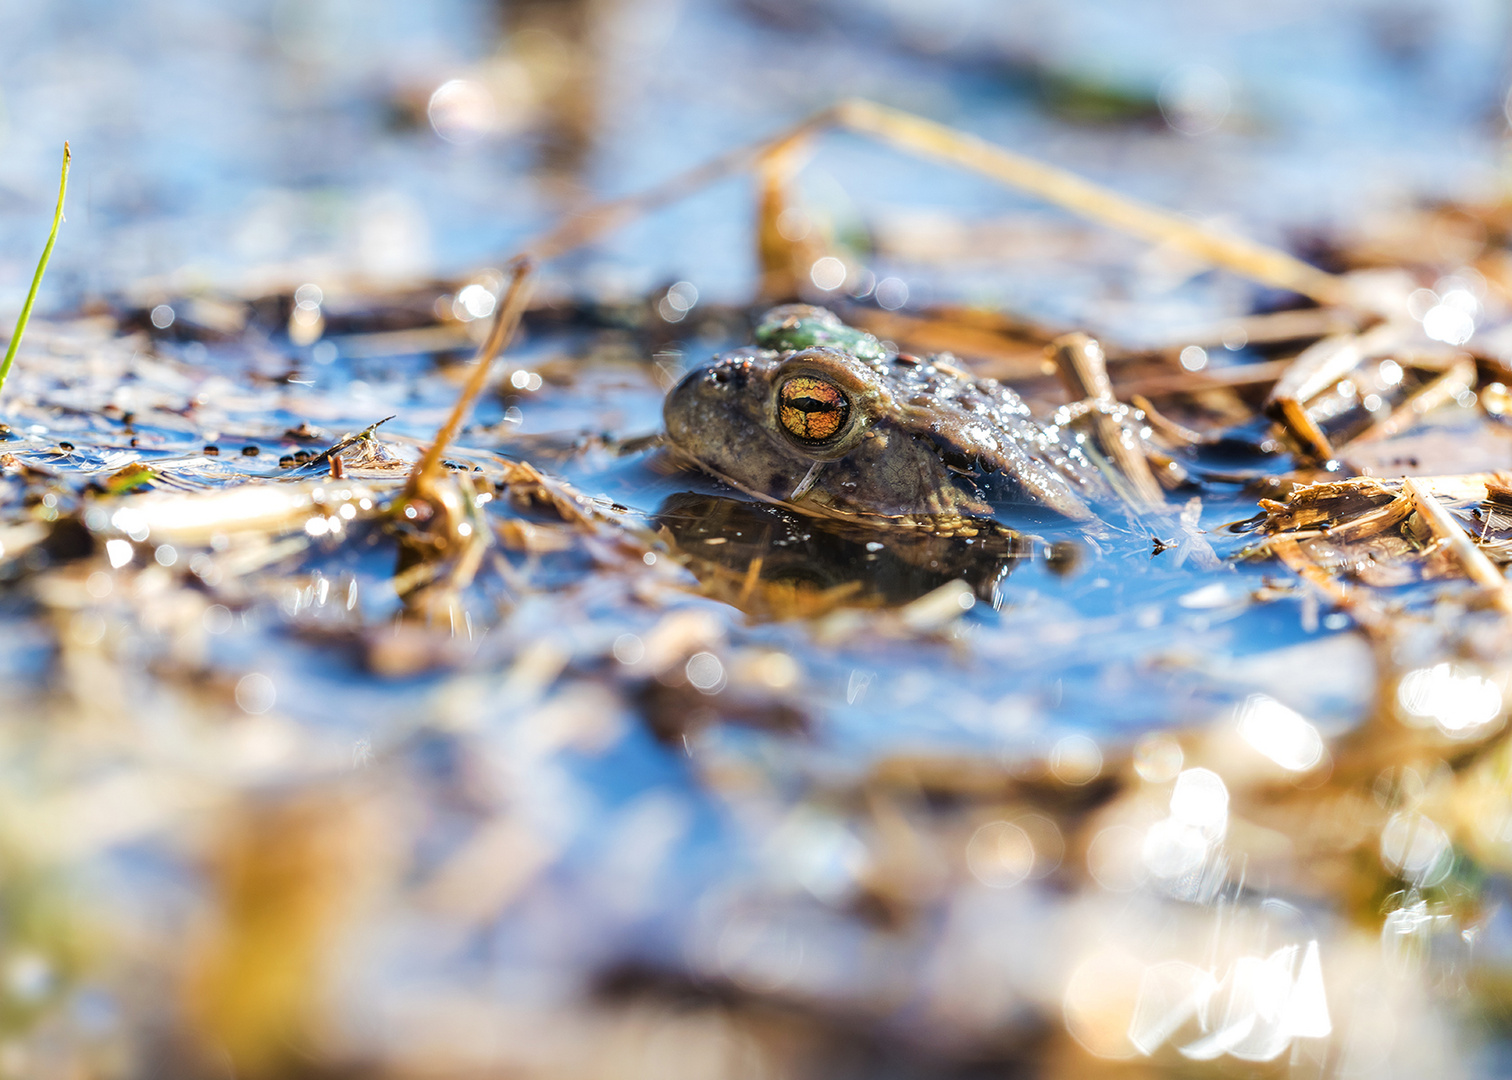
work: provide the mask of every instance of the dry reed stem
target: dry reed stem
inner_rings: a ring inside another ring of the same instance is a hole
[[[1502,612],[1512,613],[1512,585],[1427,488],[1415,478],[1407,477],[1402,480],[1403,489],[1412,501],[1415,508],[1437,537],[1444,541],[1469,578],[1487,592]]]
[[[1382,613],[1368,600],[1368,595],[1360,588],[1351,589],[1306,555],[1295,538],[1290,536],[1277,536],[1269,542],[1270,549],[1281,562],[1315,588],[1331,603],[1345,611],[1363,627],[1369,630],[1385,629],[1386,622]]]
[[[1177,248],[1212,265],[1220,266],[1257,281],[1305,295],[1325,305],[1344,305],[1349,298],[1343,280],[1278,250],[1244,238],[1225,235],[1167,211],[1160,210],[1114,192],[1081,177],[922,118],[862,100],[848,100],[834,110],[841,125],[922,157],[953,164],[992,178],[1082,216],[1151,241]]]
[[[1291,364],[1291,360],[1275,360],[1193,372],[1184,371],[1117,381],[1117,387],[1122,394],[1131,395],[1135,393],[1163,395],[1177,393],[1195,394],[1210,390],[1259,385],[1277,380]]]
[[[1170,442],[1185,445],[1199,445],[1209,441],[1202,434],[1184,426],[1164,415],[1145,397],[1135,393],[1129,398],[1130,404],[1144,413],[1147,420],[1153,430]]]
[[[712,183],[754,167],[767,158],[787,154],[819,133],[838,127],[872,138],[919,157],[949,163],[987,176],[1091,220],[1159,244],[1170,245],[1206,262],[1270,286],[1294,291],[1328,305],[1345,305],[1349,298],[1344,280],[1279,250],[1245,238],[1223,234],[1182,217],[1119,194],[1076,175],[927,120],[861,99],[851,99],[819,112],[775,136],[752,143],[685,172],[647,192],[592,206],[526,244],[522,254],[543,261],[555,258],[653,210],[676,201]]]
[[[413,472],[405,495],[410,497],[421,494],[424,486],[432,482],[446,448],[453,439],[483,388],[494,359],[500,354],[517,328],[529,298],[528,282],[534,266],[528,257],[520,257],[514,261],[514,275],[496,315],[487,338],[480,348],[474,363],[474,370],[452,410]]]
[[[1386,417],[1376,422],[1349,440],[1350,444],[1377,440],[1391,436],[1411,426],[1428,412],[1454,398],[1464,389],[1472,389],[1476,383],[1477,369],[1473,358],[1467,354],[1458,358],[1440,375],[1415,391]]]
[[[1296,441],[1303,455],[1320,462],[1331,461],[1335,455],[1334,449],[1326,434],[1307,412],[1304,404],[1291,396],[1277,399],[1275,406],[1277,417]]]
[[[592,206],[527,243],[522,254],[543,263],[586,244],[654,210],[678,201],[719,180],[751,169],[767,154],[782,152],[785,147],[833,126],[836,116],[835,109],[826,109],[777,135],[749,144],[689,170],[643,193]]]
[[[854,98],[821,111],[776,136],[747,145],[687,171],[646,192],[593,206],[533,239],[515,259],[515,277],[478,358],[476,371],[412,477],[408,494],[417,495],[438,469],[441,455],[458,430],[485,381],[488,368],[514,331],[528,296],[525,285],[531,266],[569,252],[651,211],[685,197],[717,180],[792,157],[817,134],[837,126],[875,139],[916,156],[957,165],[1036,196],[1086,218],[1184,252],[1267,285],[1292,290],[1326,304],[1345,304],[1349,296],[1343,280],[1278,250],[1244,238],[1226,235],[1111,191],[1081,177],[916,116]],[[770,177],[763,191],[763,226],[775,233],[774,207],[781,201]]]
[[[1288,310],[1239,317],[1192,327],[1171,335],[1167,340],[1172,348],[1193,345],[1209,348],[1225,346],[1233,334],[1240,334],[1247,345],[1270,344],[1315,339],[1334,335],[1358,333],[1359,321],[1347,311],[1338,308],[1326,307]]]
[[[1312,344],[1295,358],[1273,387],[1266,402],[1266,410],[1284,425],[1303,453],[1319,461],[1332,460],[1336,450],[1327,436],[1306,410],[1306,403],[1336,384],[1366,360],[1384,355],[1401,345],[1414,329],[1409,324],[1387,321],[1362,334],[1343,334],[1325,338]]]
[[[1368,511],[1354,518],[1335,525],[1328,525],[1316,533],[1336,542],[1351,542],[1368,540],[1400,525],[1414,512],[1412,500],[1404,494],[1400,494],[1383,506]]]
[[[758,292],[763,301],[790,300],[799,296],[808,277],[809,269],[821,252],[820,242],[810,235],[794,241],[782,233],[781,217],[792,206],[791,185],[810,153],[812,136],[806,132],[782,142],[761,154],[754,166],[759,190],[756,235],[756,251],[761,278]]]
[[[1063,381],[1074,398],[1092,404],[1091,417],[1097,441],[1131,489],[1127,497],[1136,509],[1154,509],[1167,507],[1164,491],[1156,479],[1142,450],[1128,441],[1124,426],[1107,410],[1118,406],[1107,371],[1101,347],[1086,334],[1074,333],[1057,338],[1054,344],[1056,362]]]

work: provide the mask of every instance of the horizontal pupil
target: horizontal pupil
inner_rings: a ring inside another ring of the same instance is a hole
[[[791,398],[785,403],[787,407],[803,413],[825,413],[838,411],[839,407],[837,403],[825,401],[810,397]]]

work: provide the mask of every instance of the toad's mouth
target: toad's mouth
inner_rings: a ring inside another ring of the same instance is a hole
[[[987,531],[1002,530],[1003,526],[989,519],[953,513],[910,513],[888,514],[837,504],[827,492],[811,490],[825,462],[815,462],[791,496],[780,498],[756,489],[706,463],[668,439],[664,445],[671,464],[678,469],[702,472],[757,501],[808,516],[879,528],[918,529],[945,537],[956,536],[972,537]]]

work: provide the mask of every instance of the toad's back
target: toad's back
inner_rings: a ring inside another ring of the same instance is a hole
[[[947,362],[901,357],[824,309],[793,305],[770,311],[757,329],[755,346],[721,356],[689,373],[669,394],[663,410],[669,441],[680,456],[752,495],[822,516],[944,528],[963,518],[985,517],[1007,507],[1077,520],[1091,519],[1090,503],[1112,496],[1106,481],[1065,429],[1036,422],[1016,393],[992,380],[978,380]]]

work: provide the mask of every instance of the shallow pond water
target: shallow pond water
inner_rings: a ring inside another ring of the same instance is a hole
[[[0,210],[0,296],[21,296],[57,124],[76,140],[75,206],[45,296],[57,317],[33,324],[0,414],[0,1076],[236,1075],[799,1077],[1058,1075],[1499,1075],[1512,952],[1510,751],[1502,737],[1512,644],[1493,596],[1412,551],[1334,552],[1327,589],[1254,548],[1269,478],[1490,472],[1507,462],[1507,430],[1486,399],[1451,395],[1403,435],[1351,446],[1336,474],[1266,452],[1256,392],[1151,390],[1194,375],[1182,334],[1277,304],[1276,295],[1069,223],[985,187],[837,138],[805,179],[803,207],[841,234],[864,222],[840,302],[860,318],[964,319],[934,301],[983,300],[1061,329],[1087,325],[1109,341],[1116,383],[1189,408],[1180,419],[1235,438],[1203,449],[1211,472],[1155,535],[1034,527],[1012,544],[832,531],[667,466],[653,445],[664,391],[683,370],[749,336],[749,192],[727,186],[546,270],[540,301],[446,459],[460,547],[438,551],[400,494],[457,393],[484,323],[468,305],[503,279],[483,270],[582,191],[626,192],[857,91],[927,112],[1203,217],[1231,215],[1255,235],[1357,253],[1374,209],[1401,209],[1402,193],[1472,197],[1495,171],[1505,89],[1505,9],[1466,2],[1425,12],[1394,4],[1223,11],[1028,4],[1000,25],[984,5],[954,4],[928,25],[895,4],[604,5],[589,40],[610,84],[583,148],[552,141],[552,97],[512,113],[500,87],[542,86],[551,4],[198,8],[0,5],[8,185],[29,194]],[[1037,368],[1037,347],[964,360],[1007,369],[1041,413],[1065,400]],[[1209,375],[1234,375],[1297,350],[1220,338],[1201,355]],[[489,88],[494,112],[476,110],[430,97],[454,78]],[[1427,375],[1394,362],[1374,409]],[[1458,268],[1455,231],[1424,263]]]
[[[118,332],[112,320],[39,327],[9,390],[6,444],[7,844],[16,894],[52,888],[58,928],[17,922],[12,949],[45,974],[15,988],[17,1060],[32,1063],[56,1039],[60,1062],[116,1054],[194,1073],[208,1045],[255,1069],[282,1068],[282,1039],[300,1037],[325,1061],[380,1061],[391,1072],[530,1066],[552,1076],[627,1056],[652,1069],[694,1047],[688,1075],[803,1075],[829,1061],[847,1075],[932,1074],[978,1061],[1178,1060],[1365,1060],[1344,1042],[1376,1022],[1379,1002],[1348,997],[1388,979],[1405,1062],[1421,1067],[1455,1018],[1434,926],[1469,925],[1494,944],[1495,885],[1471,885],[1423,807],[1463,799],[1468,779],[1426,768],[1460,736],[1378,757],[1350,741],[1382,722],[1380,696],[1404,670],[1428,671],[1456,634],[1477,634],[1482,665],[1500,663],[1499,625],[1462,607],[1464,627],[1436,629],[1430,612],[1469,594],[1449,582],[1397,590],[1421,642],[1386,646],[1271,560],[1235,560],[1253,536],[1224,530],[1256,507],[1236,484],[1208,484],[1196,519],[1218,562],[1180,542],[1153,553],[1147,536],[1044,527],[1005,547],[967,539],[838,534],[665,465],[636,439],[653,431],[672,356],[634,326],[541,314],[449,457],[486,541],[483,562],[436,607],[396,593],[406,534],[381,520],[458,384],[457,369],[418,357],[336,356],[289,373],[256,349]],[[1384,904],[1419,921],[1387,935],[1352,922],[1359,889],[1389,894],[1392,880],[1417,890]],[[313,454],[393,412],[397,416],[342,452],[343,477]],[[145,1000],[120,981],[140,969],[166,986]],[[1432,423],[1451,432],[1471,419],[1453,405]],[[1429,831],[1386,840],[1405,813]],[[176,1037],[153,1049],[142,1033],[166,1023]]]

